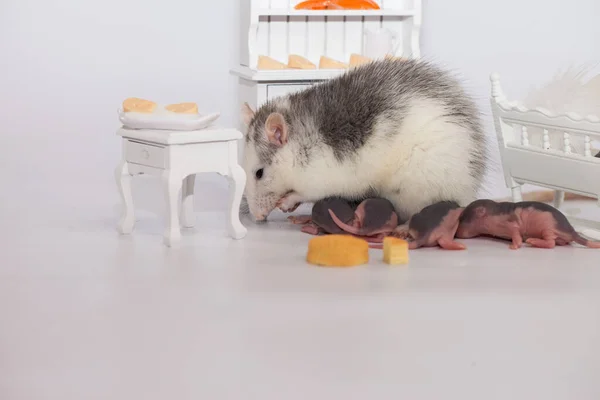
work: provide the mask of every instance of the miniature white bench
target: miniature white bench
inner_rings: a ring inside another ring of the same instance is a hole
[[[561,209],[566,191],[598,199],[598,206],[600,206],[600,181],[598,177],[600,170],[600,157],[595,157],[597,151],[592,151],[592,142],[600,139],[600,116],[582,116],[572,113],[557,115],[543,108],[528,109],[518,102],[507,100],[501,88],[499,75],[495,73],[490,75],[491,85],[491,106],[506,185],[511,189],[514,202],[522,201],[521,185],[530,184],[555,190],[554,206]],[[573,226],[600,231],[600,222],[567,216]],[[584,148],[582,153],[575,153],[570,140],[575,137],[583,138]],[[555,149],[551,144],[553,135],[559,135],[562,145]],[[534,143],[532,132],[541,131],[541,144]]]
[[[238,141],[244,136],[235,129],[208,128],[195,131],[175,131],[121,128],[116,133],[123,138],[123,158],[116,170],[116,179],[124,207],[123,214],[118,226],[120,234],[131,234],[134,226],[134,207],[131,189],[131,180],[133,175],[148,174],[162,177],[166,200],[167,224],[164,236],[164,243],[171,247],[181,236],[179,218],[179,190],[182,189],[181,219],[184,227],[193,227],[194,221],[193,199],[195,174],[206,172],[215,172],[228,178],[230,185],[228,220],[228,234],[235,239],[242,239],[248,232],[239,219],[239,210],[246,179],[246,174],[238,163]]]

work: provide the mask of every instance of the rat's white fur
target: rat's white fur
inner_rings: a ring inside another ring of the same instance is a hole
[[[298,201],[313,202],[335,194],[347,198],[359,197],[372,191],[391,201],[402,219],[406,219],[434,202],[447,199],[457,199],[463,207],[477,198],[474,189],[477,185],[469,170],[469,155],[478,150],[467,129],[461,127],[452,120],[440,102],[426,98],[414,98],[401,127],[382,117],[377,123],[374,133],[366,144],[358,150],[355,156],[340,163],[336,159],[332,150],[324,144],[312,148],[311,160],[308,165],[301,167],[294,161],[299,149],[297,143],[291,140],[277,152],[274,162],[275,168],[271,168],[261,181],[255,180],[255,170],[260,167],[254,144],[249,141],[246,146],[244,168],[247,174],[246,194],[251,212],[258,220],[267,216],[289,189],[293,188],[294,195],[283,206],[288,208]],[[390,135],[395,128],[398,132]]]

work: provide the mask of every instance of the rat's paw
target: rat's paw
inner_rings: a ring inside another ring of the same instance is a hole
[[[466,246],[462,243],[454,241],[452,236],[449,235],[448,237],[444,237],[438,240],[438,244],[442,249],[449,250],[466,250]]]
[[[310,223],[302,227],[301,231],[308,234],[315,235],[315,236],[320,234],[322,232],[321,231],[318,226],[312,223]]]
[[[397,237],[395,238],[405,239],[405,240],[410,238],[409,232],[408,225],[402,225],[397,227],[391,232],[390,236]]]
[[[297,194],[292,192],[282,198],[277,202],[277,206],[281,211],[286,212],[292,212],[296,210],[302,203],[303,199]]]
[[[309,215],[305,215],[301,216],[289,216],[288,219],[291,222],[296,225],[301,225],[309,223],[312,221],[312,217]]]

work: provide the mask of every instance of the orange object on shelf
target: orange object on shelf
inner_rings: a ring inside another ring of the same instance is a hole
[[[329,5],[328,9],[334,9],[357,10],[363,10],[376,9],[374,10],[380,9],[379,5],[372,0],[332,0],[330,5]]]
[[[330,9],[335,10],[356,10],[379,9],[381,8],[374,0],[306,0],[296,5],[294,9],[301,10],[299,9],[316,10],[326,10]]]
[[[300,3],[295,6],[295,9],[300,10],[300,9],[313,10],[323,10],[327,9],[328,6],[331,1],[332,0],[307,0]]]

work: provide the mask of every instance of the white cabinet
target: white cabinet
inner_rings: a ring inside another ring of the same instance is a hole
[[[294,84],[292,83],[288,84],[285,83],[281,84],[267,84],[267,99],[271,100],[277,97],[282,96],[303,90],[312,86],[311,84]]]

